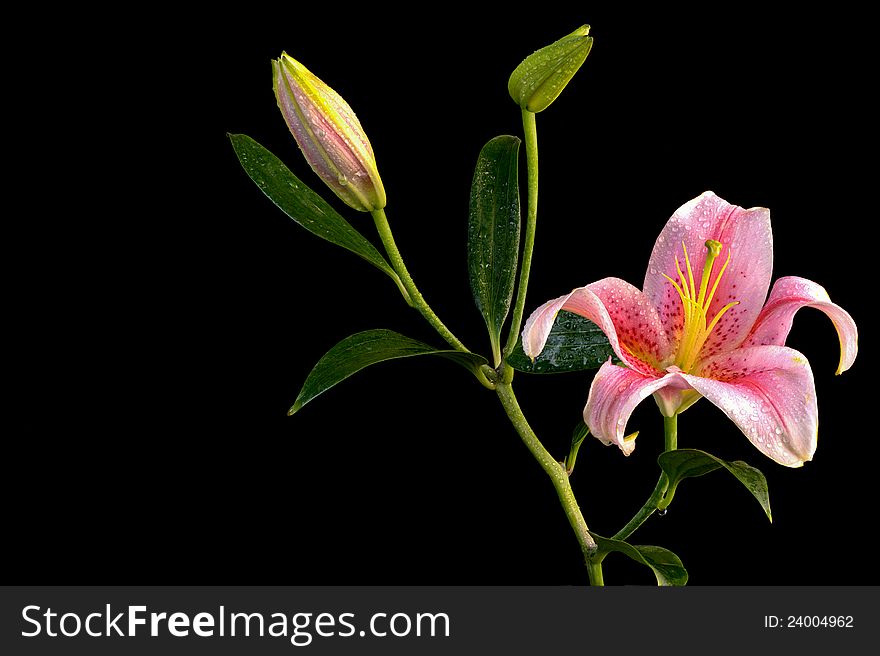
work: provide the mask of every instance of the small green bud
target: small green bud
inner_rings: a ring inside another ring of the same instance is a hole
[[[583,25],[565,37],[535,52],[520,63],[509,78],[508,89],[513,100],[523,109],[536,113],[546,109],[559,95],[581,66],[591,50],[593,39],[588,36],[590,25]]]

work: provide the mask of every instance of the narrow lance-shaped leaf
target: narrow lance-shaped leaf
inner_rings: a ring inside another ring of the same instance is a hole
[[[685,586],[688,579],[688,573],[681,561],[673,552],[661,547],[646,545],[631,545],[626,542],[603,537],[591,532],[590,533],[596,541],[598,548],[598,553],[619,552],[626,555],[635,561],[648,567],[654,572],[658,585],[663,586]]]
[[[435,355],[450,359],[472,371],[488,363],[483,357],[475,354],[452,350],[440,350],[390,330],[376,329],[358,333],[345,338],[329,350],[318,362],[308,376],[295,402],[287,414],[292,415],[317,396],[364,368],[373,364],[394,359],[423,355]]]
[[[671,503],[679,483],[685,478],[701,476],[715,470],[724,468],[739,480],[759,502],[768,518],[772,523],[772,517],[769,499],[769,492],[766,479],[762,472],[742,461],[727,462],[703,451],[691,449],[679,449],[661,454],[658,458],[658,463],[669,479],[669,486],[665,495],[658,505],[661,510],[667,507]]]
[[[316,193],[300,180],[273,154],[256,141],[244,134],[228,134],[243,169],[263,192],[271,200],[294,221],[317,236],[351,251],[389,275],[400,286],[398,276],[377,249]]]
[[[560,311],[541,354],[533,361],[523,353],[521,339],[517,344],[514,350],[507,358],[508,364],[518,371],[537,374],[552,374],[594,369],[598,368],[611,357],[615,357],[613,351],[606,337],[596,324],[581,316],[565,311]]]
[[[500,334],[512,301],[517,267],[520,233],[520,208],[518,182],[518,156],[520,141],[516,136],[503,135],[491,139],[480,152],[474,174],[471,190],[468,235],[468,264],[470,283],[476,304],[483,316],[488,329],[496,366],[500,363]]]

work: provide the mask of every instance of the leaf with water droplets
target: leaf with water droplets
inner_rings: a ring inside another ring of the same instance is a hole
[[[470,284],[475,302],[486,323],[493,351],[500,365],[500,334],[511,304],[517,268],[520,232],[520,210],[518,180],[518,157],[520,141],[516,136],[501,135],[492,139],[484,146],[479,155],[472,182],[468,234],[468,265]]]
[[[516,370],[527,373],[542,374],[552,374],[595,369],[599,367],[611,357],[613,361],[618,362],[606,336],[596,324],[581,316],[565,311],[560,311],[541,354],[533,361],[523,353],[521,339],[507,359],[507,363]]]
[[[633,560],[650,568],[654,573],[659,586],[685,586],[688,579],[688,573],[678,556],[665,548],[648,545],[631,545],[626,542],[603,537],[590,531],[590,535],[595,539],[598,547],[597,555],[613,552],[619,552],[625,554]]]
[[[244,170],[270,200],[298,224],[319,237],[349,250],[387,274],[400,286],[398,276],[377,249],[316,193],[300,180],[273,154],[256,141],[243,134],[229,134],[232,145]]]
[[[679,484],[684,478],[701,476],[721,468],[726,469],[741,482],[758,501],[771,523],[772,517],[769,499],[769,492],[766,479],[762,472],[742,461],[727,462],[703,451],[692,449],[679,449],[661,454],[658,458],[658,463],[669,479],[669,486],[664,497],[658,505],[661,510],[669,506]]]
[[[377,329],[361,332],[347,337],[334,346],[322,357],[309,374],[295,402],[288,412],[291,416],[316,397],[367,366],[388,360],[423,355],[435,355],[449,359],[474,372],[487,362],[483,357],[475,354],[452,350],[440,350],[390,330]]]

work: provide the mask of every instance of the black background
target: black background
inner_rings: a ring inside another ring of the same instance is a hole
[[[808,355],[816,378],[821,433],[815,460],[796,471],[765,459],[716,408],[704,400],[679,418],[679,444],[757,465],[769,478],[774,524],[735,479],[719,473],[683,483],[666,518],[652,518],[632,540],[667,547],[682,557],[694,584],[877,584],[863,530],[872,520],[877,440],[871,425],[869,300],[873,209],[863,157],[874,150],[869,124],[867,43],[857,32],[865,17],[725,8],[704,11],[538,7],[526,17],[511,9],[411,4],[407,9],[318,7],[305,11],[290,3],[187,15],[165,9],[96,29],[99,16],[71,15],[68,29],[34,42],[23,76],[36,87],[17,108],[42,120],[25,137],[28,156],[8,192],[20,205],[7,247],[10,276],[11,431],[5,441],[5,538],[15,583],[268,584],[583,584],[588,581],[576,543],[548,480],[518,439],[494,396],[452,363],[429,358],[381,364],[333,388],[291,419],[285,416],[310,368],[331,345],[360,329],[389,328],[433,344],[442,344],[381,272],[295,226],[242,172],[225,133],[245,132],[274,152],[372,239],[372,221],[343,207],[310,172],[281,118],[272,93],[269,61],[285,49],[348,99],[369,134],[389,199],[387,213],[410,270],[430,304],[465,343],[485,352],[489,346],[469,289],[464,259],[469,185],[479,148],[497,133],[521,134],[519,111],[506,93],[507,76],[523,57],[586,22],[592,24],[593,53],[563,95],[538,117],[541,163],[539,223],[527,313],[549,298],[611,274],[641,285],[651,246],[676,207],[709,188],[736,205],[771,208],[775,241],[774,277],[797,274],[823,284],[863,329],[863,350],[851,371],[835,378],[839,349],[832,323],[815,310],[798,313],[788,344]],[[656,480],[663,425],[653,402],[644,402],[629,423],[642,434],[631,458],[590,438],[581,451],[572,483],[591,529],[611,535],[638,509]],[[550,451],[561,459],[589,391],[590,373],[515,379],[522,408]],[[606,559],[606,583],[652,584],[652,576],[620,555]]]

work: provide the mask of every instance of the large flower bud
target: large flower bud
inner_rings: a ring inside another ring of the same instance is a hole
[[[273,60],[273,86],[278,105],[290,130],[312,169],[346,204],[359,211],[371,211],[381,209],[386,205],[386,195],[377,169],[372,147],[356,115],[344,99],[301,64],[285,53],[277,60]]]

